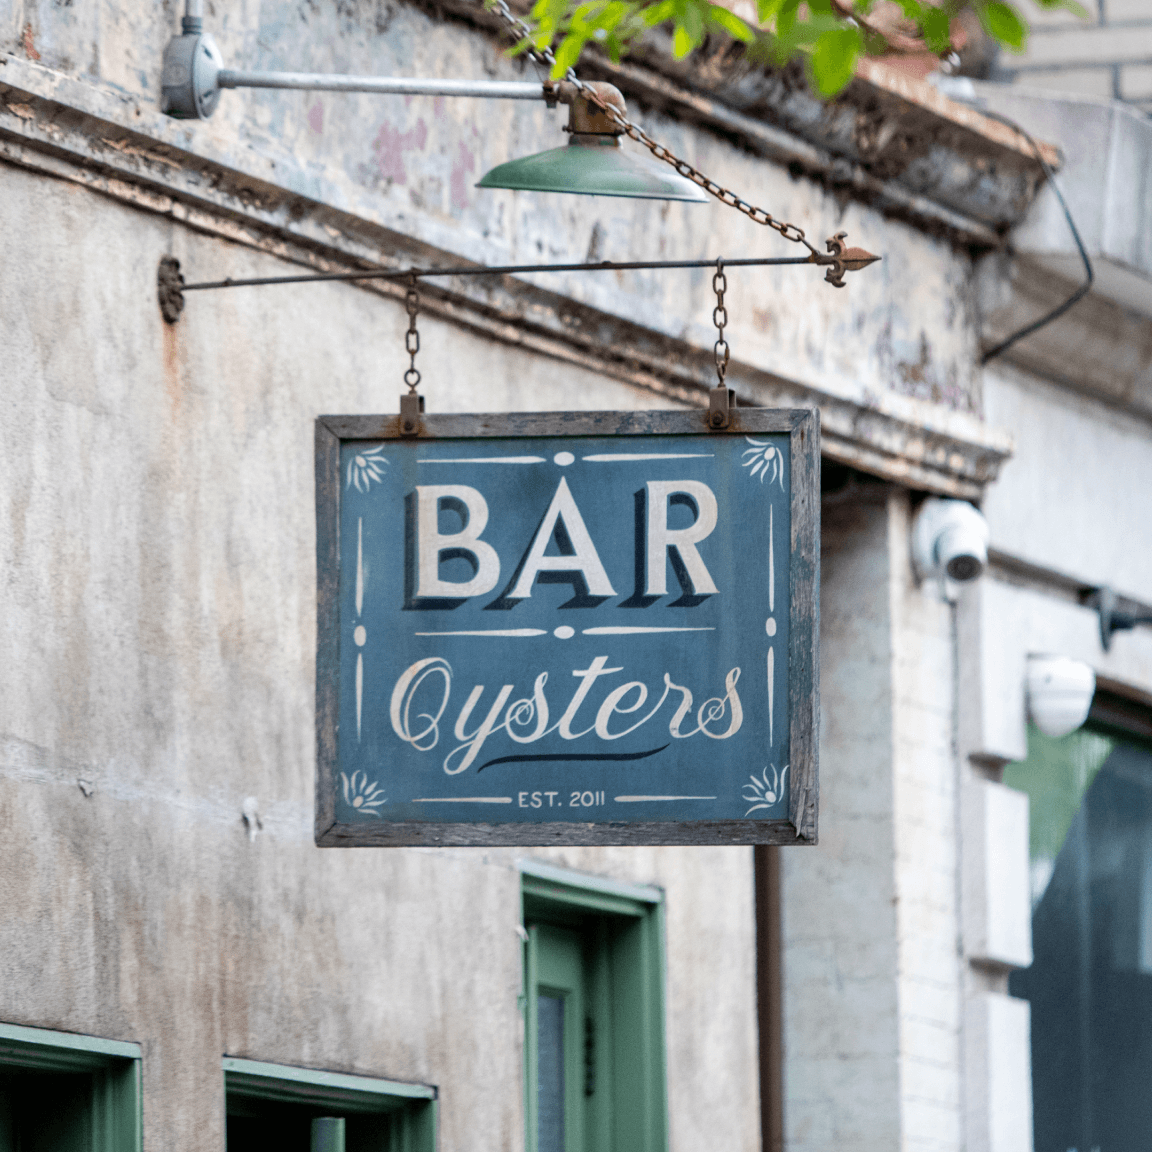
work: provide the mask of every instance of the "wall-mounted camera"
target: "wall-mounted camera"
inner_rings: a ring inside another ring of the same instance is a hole
[[[1053,737],[1063,737],[1081,727],[1087,719],[1096,687],[1094,672],[1088,664],[1062,656],[1032,654],[1027,658],[1026,689],[1028,711],[1034,723],[1044,734]]]
[[[933,577],[958,583],[970,582],[980,577],[986,569],[989,531],[985,518],[973,505],[963,500],[928,498],[921,505],[916,514],[912,531],[912,553],[917,576],[920,581]]]

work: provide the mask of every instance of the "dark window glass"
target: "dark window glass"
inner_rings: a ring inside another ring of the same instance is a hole
[[[1009,991],[1031,1001],[1035,1152],[1145,1152],[1152,1147],[1152,752],[1142,747],[1085,733],[1061,741],[1031,742],[1029,762],[1015,767],[1005,781],[1032,792],[1043,782],[1065,781],[1063,803],[1051,794],[1033,798],[1032,810],[1053,814],[1046,834],[1043,822],[1033,832],[1033,966],[1012,975]],[[1057,851],[1050,832],[1057,828],[1065,833]]]
[[[538,1152],[565,1152],[564,1131],[565,1087],[564,1052],[564,1000],[557,996],[539,995],[538,1000],[538,1107],[539,1137]]]
[[[89,1152],[93,1147],[92,1116],[92,1075],[42,1072],[0,1077],[0,1149],[16,1152]]]

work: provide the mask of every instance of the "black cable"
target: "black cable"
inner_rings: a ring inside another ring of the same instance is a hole
[[[981,362],[982,367],[1024,337],[1038,330],[1061,316],[1089,292],[1094,281],[1094,270],[1070,211],[1057,183],[1054,174],[1045,160],[1038,145],[1031,135],[1017,123],[1009,118],[981,108],[982,114],[1003,124],[1017,132],[1028,141],[1062,209],[1084,265],[1086,276],[1084,283],[1066,300],[1052,311],[1015,332],[982,355]]]

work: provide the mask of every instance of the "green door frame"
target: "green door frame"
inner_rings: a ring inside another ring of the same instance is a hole
[[[592,1024],[586,1033],[581,1018],[565,1025],[566,1066],[585,1070],[585,1082],[578,1076],[566,1077],[566,1152],[666,1152],[668,1132],[664,1016],[664,899],[661,889],[583,875],[532,861],[520,861],[524,938],[525,1098],[526,1152],[538,1152],[538,996],[541,989],[564,992],[574,977],[546,953],[555,929],[579,934],[583,955],[581,1015]]]

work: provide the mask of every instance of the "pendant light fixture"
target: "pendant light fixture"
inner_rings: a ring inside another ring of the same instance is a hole
[[[697,185],[673,172],[668,166],[625,150],[620,141],[625,131],[570,83],[560,83],[555,91],[558,102],[569,104],[568,145],[497,165],[479,180],[476,187],[685,201],[699,203],[707,202],[708,197]],[[625,112],[624,98],[617,88],[604,82],[583,86],[595,90],[600,99]]]

